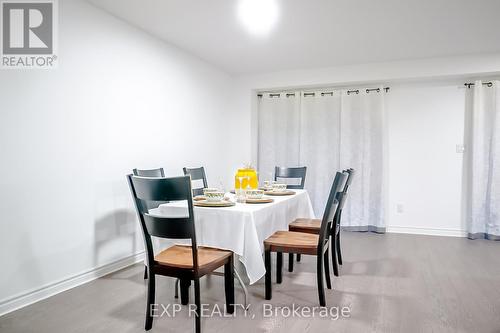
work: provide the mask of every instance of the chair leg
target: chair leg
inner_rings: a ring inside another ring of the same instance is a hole
[[[153,321],[153,317],[151,312],[152,306],[155,302],[155,274],[151,272],[149,272],[148,288],[147,301],[146,319],[145,324],[145,330],[147,331],[151,329],[152,327]]]
[[[334,236],[330,236],[331,245],[330,248],[330,253],[333,269],[334,275],[338,277],[339,275],[339,269],[337,261],[336,246],[336,237]]]
[[[267,300],[271,300],[272,296],[272,292],[271,271],[271,252],[269,251],[265,251],[265,266],[266,270],[265,277],[265,299]]]
[[[183,305],[187,305],[189,302],[189,286],[191,285],[191,281],[186,279],[181,279],[180,283],[181,295],[181,304]]]
[[[283,257],[283,253],[281,252],[277,252],[277,265],[276,278],[276,282],[279,284],[283,283],[282,282],[282,273]]]
[[[144,280],[148,279],[148,266],[146,265],[144,265],[144,277],[143,275]]]
[[[297,262],[300,262],[301,260],[301,254],[297,254]]]
[[[234,271],[233,256],[232,254],[227,264],[225,264],[224,269],[225,286],[226,308],[227,312],[231,314],[234,313],[234,305],[235,301],[234,288]]]
[[[195,302],[196,307],[195,318],[195,331],[196,333],[200,333],[201,331],[201,306],[200,293],[200,289],[199,278],[195,278],[194,281]]]
[[[330,274],[329,261],[330,260],[329,255],[329,249],[326,250],[323,256],[324,264],[325,277],[326,283],[328,289],[332,289],[331,282]]]
[[[333,246],[330,248],[332,260],[333,271],[333,275],[338,276],[339,276],[339,266],[337,263],[337,251],[335,250],[335,246]]]
[[[323,259],[322,255],[318,254],[317,257],[317,281],[319,300],[320,306],[326,306],[326,305],[323,280]]]
[[[342,264],[342,256],[341,252],[340,235],[340,231],[339,229],[336,239],[337,237],[336,242],[337,252],[338,262],[341,266]],[[340,226],[339,227],[340,229]]]
[[[179,296],[179,287],[180,279],[178,278],[177,279],[176,277],[175,286],[174,296],[177,300]]]
[[[288,271],[291,272],[293,272],[293,267],[294,255],[293,253],[289,253],[288,267]]]

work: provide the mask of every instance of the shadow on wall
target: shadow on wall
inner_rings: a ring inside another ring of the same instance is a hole
[[[119,209],[96,219],[94,226],[95,252],[94,250],[94,266],[100,266],[113,260],[117,260],[122,258],[126,247],[120,246],[120,251],[113,251],[111,247],[115,244],[130,244],[130,251],[125,252],[130,255],[134,254],[138,251],[136,221],[136,214],[132,211],[124,209]],[[107,247],[111,250],[106,251]],[[106,255],[106,253],[110,253],[110,255]]]

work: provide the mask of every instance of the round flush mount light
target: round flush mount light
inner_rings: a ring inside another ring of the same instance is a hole
[[[276,23],[278,18],[278,6],[275,0],[240,0],[238,4],[238,16],[241,22],[248,32],[254,35],[267,35],[272,29]]]

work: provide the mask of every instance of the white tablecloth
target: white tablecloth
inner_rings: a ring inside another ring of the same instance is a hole
[[[305,190],[295,190],[297,194],[289,196],[273,196],[274,202],[266,204],[246,204],[238,203],[232,207],[217,208],[211,207],[194,207],[196,235],[198,245],[227,249],[234,252],[245,267],[250,283],[253,284],[265,275],[265,267],[262,255],[263,251],[263,241],[277,230],[288,230],[288,224],[298,217],[313,218],[314,214],[309,196]],[[169,203],[161,205],[156,209],[149,211],[153,215],[177,217],[187,216],[187,203]]]

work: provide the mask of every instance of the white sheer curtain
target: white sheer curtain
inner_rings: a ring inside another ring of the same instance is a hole
[[[344,208],[342,224],[351,230],[385,232],[384,210],[385,198],[385,162],[386,136],[384,116],[384,88],[377,89],[349,91],[345,90],[296,92],[292,95],[284,93],[276,94],[263,94],[259,103],[259,134],[258,167],[262,179],[270,179],[275,165],[288,166],[308,166],[305,186],[311,197],[315,213],[319,218],[322,214],[334,173],[340,169],[354,168],[356,172],[349,198]]]
[[[465,190],[466,196],[466,223],[469,239],[482,238],[500,240],[500,92],[499,81],[494,81],[489,84],[485,84],[481,81],[476,81],[474,86],[466,91],[466,135],[465,168],[466,186]]]
[[[266,179],[270,180],[273,176],[275,166],[297,166],[299,162],[300,112],[300,92],[295,93],[265,94],[259,99],[259,124],[258,129],[259,133],[258,162],[259,178],[262,180]]]
[[[307,167],[305,187],[308,191],[312,201],[315,213],[318,217],[323,213],[330,187],[336,172],[340,167],[340,162],[339,158],[340,154],[339,146],[340,138],[340,117],[341,97],[340,92],[325,93],[316,92],[310,93],[302,93],[300,125],[300,164]]]
[[[353,91],[342,91],[340,152],[341,168],[353,168],[356,172],[350,190],[349,197],[343,210],[342,224],[347,230],[385,232],[385,183],[387,166],[386,162],[386,150],[385,109],[384,104],[385,94],[382,88],[378,88],[379,92],[365,89]]]

